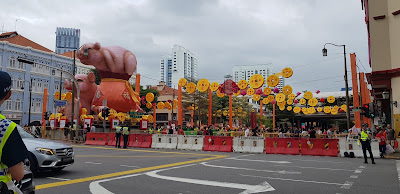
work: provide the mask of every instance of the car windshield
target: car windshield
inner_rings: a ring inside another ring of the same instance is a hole
[[[36,138],[34,135],[29,132],[28,132],[20,126],[18,125],[17,124],[17,129],[19,133],[22,138]]]

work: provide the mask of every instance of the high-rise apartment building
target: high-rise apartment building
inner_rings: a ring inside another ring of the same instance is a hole
[[[172,87],[178,84],[179,79],[185,78],[189,81],[193,81],[197,80],[197,59],[190,51],[179,45],[174,45],[172,49],[172,55],[168,54],[163,56],[160,61],[160,71],[161,81],[165,82],[167,86]]]
[[[57,27],[56,32],[56,53],[61,54],[74,50],[78,50],[79,49],[80,39],[80,29],[67,28]]]
[[[268,76],[272,75],[273,65],[271,64],[258,64],[256,65],[238,65],[233,67],[233,80],[237,83],[241,80],[245,80],[249,82],[250,79],[252,75],[257,74],[258,74],[262,75],[266,80]],[[264,84],[262,88],[266,88],[266,84]]]

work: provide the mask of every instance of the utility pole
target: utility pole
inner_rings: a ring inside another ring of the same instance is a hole
[[[71,113],[72,117],[71,120],[72,118],[72,124],[74,124],[74,115],[75,103],[75,93],[76,87],[75,89],[75,84],[72,84],[72,109]],[[74,50],[73,61],[73,74],[72,72],[73,77],[75,76],[76,60],[76,55],[75,57],[76,50]],[[79,123],[75,123],[77,126],[78,124]],[[77,118],[77,122],[78,120],[80,118]],[[78,108],[79,110],[79,107]]]

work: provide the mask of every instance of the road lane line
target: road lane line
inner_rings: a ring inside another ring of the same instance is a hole
[[[286,161],[276,161],[260,160],[256,160],[246,159],[230,158],[223,158],[226,159],[233,160],[246,161],[259,162],[274,163],[285,164],[290,163],[292,162]]]
[[[154,170],[171,167],[189,164],[201,162],[228,157],[230,157],[226,155],[219,155],[217,156],[193,160],[168,164],[137,169],[130,170],[126,171],[112,173],[83,178],[80,178],[67,181],[62,181],[54,183],[49,183],[40,185],[36,185],[36,190],[44,189],[54,187],[73,184],[91,181],[109,178],[120,176],[133,174],[148,171]]]
[[[256,155],[254,154],[249,154],[245,155],[241,155],[233,157],[228,158],[230,159],[236,159],[236,158],[249,156]]]
[[[221,182],[217,181],[212,181],[196,179],[183,178],[166,176],[156,174],[159,172],[173,169],[186,167],[196,165],[194,164],[190,164],[192,165],[188,165],[182,166],[169,168],[165,169],[157,170],[145,173],[147,175],[151,177],[167,180],[173,181],[180,182],[195,184],[211,186],[230,188],[242,189],[246,190],[240,193],[243,194],[257,193],[261,192],[274,191],[275,189],[267,182],[263,182],[262,184],[258,185],[251,185],[236,183]]]
[[[119,166],[124,167],[137,168],[141,168],[137,166],[136,166],[122,165]]]
[[[358,169],[353,172],[358,174],[362,173],[362,170]]]
[[[352,172],[355,170],[341,169],[325,168],[309,167],[298,166],[282,165],[273,165],[276,166],[290,167],[297,168],[312,169],[325,170],[340,171],[348,171]]]
[[[94,164],[99,165],[103,163],[88,162],[84,162],[87,164]]]
[[[98,158],[150,158],[154,157],[155,158],[172,157],[186,157],[188,156],[178,155],[172,155],[156,156],[150,156],[152,155],[148,156],[124,156],[118,155],[120,156],[108,155],[75,155],[75,157],[81,157]]]
[[[355,183],[353,182],[346,181],[344,185],[343,183],[343,186],[340,188],[346,189],[350,189],[350,187]]]
[[[365,166],[361,166],[358,168],[363,168],[361,169],[365,168]]]
[[[114,194],[106,189],[100,185],[100,183],[115,180],[126,178],[138,176],[144,174],[133,174],[131,175],[122,176],[108,179],[105,179],[92,182],[89,185],[89,189],[92,194]]]
[[[353,164],[355,163],[345,162],[340,162],[328,161],[320,160],[322,161],[316,160],[307,160],[297,159],[293,159],[291,160],[300,161],[307,161],[318,162],[322,162],[327,163],[325,162],[332,163],[340,163],[349,164]]]
[[[350,178],[358,178],[358,176],[356,175],[351,175]]]
[[[252,175],[248,175],[240,174],[242,176],[249,177],[260,178],[271,179],[280,180],[289,181],[300,182],[311,183],[322,184],[335,185],[342,186],[345,184],[337,183],[322,182],[316,181],[300,180],[294,179],[280,178],[272,177],[256,176]]]
[[[199,163],[205,166],[217,168],[233,169],[240,170],[245,170],[249,171],[266,172],[274,173],[287,174],[301,174],[301,172],[293,171],[286,171],[284,170],[280,171],[264,170],[253,169],[237,167],[220,166],[216,165],[207,164],[207,162],[201,162],[203,163]]]
[[[72,179],[68,179],[53,177],[45,177],[49,179],[59,180],[66,181],[70,180]]]
[[[151,150],[147,150],[129,149],[124,149],[108,147],[89,146],[78,145],[73,145],[73,147],[89,148],[96,149],[113,150],[123,151],[138,152],[153,153],[157,153],[174,154],[189,155],[206,156],[211,156],[218,157],[216,156],[221,156],[223,155],[209,154],[205,154],[193,153],[177,152],[159,151]]]

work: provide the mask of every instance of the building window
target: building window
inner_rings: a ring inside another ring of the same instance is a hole
[[[21,111],[21,100],[20,99],[16,99],[15,104],[15,110],[17,111]]]
[[[44,88],[50,89],[49,88],[49,83],[45,82],[47,83],[44,83]]]
[[[57,83],[55,83],[55,87],[54,88],[56,92],[59,91],[59,84]]]
[[[36,112],[41,112],[41,102],[36,102],[35,111]]]
[[[22,78],[18,78],[17,85],[16,89],[22,89],[23,85],[23,81]]]
[[[18,62],[18,68],[20,69],[24,69],[24,63],[22,62]]]
[[[35,91],[36,91],[36,80],[32,80],[32,84],[31,82],[32,86],[32,90]]]
[[[6,102],[5,110],[12,110],[12,102],[13,101],[9,100],[4,101]]]
[[[13,68],[15,68],[16,64],[16,61],[14,57],[12,57],[10,58],[10,62],[9,66]]]
[[[11,88],[14,89],[14,84],[15,82],[14,77],[11,76]]]
[[[39,82],[37,82],[37,90],[38,92],[42,91],[42,84],[39,80]]]

